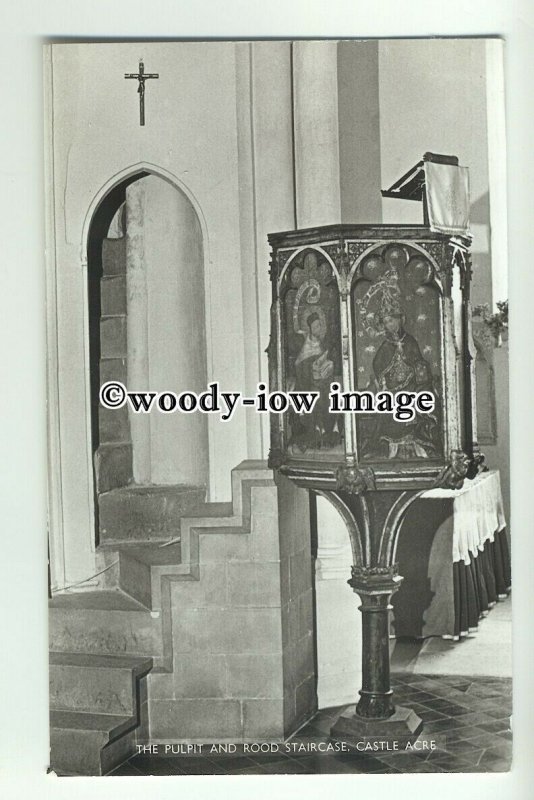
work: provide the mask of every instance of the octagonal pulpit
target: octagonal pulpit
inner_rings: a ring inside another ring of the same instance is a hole
[[[270,390],[315,397],[311,411],[298,410],[298,403],[285,413],[271,414],[270,465],[298,484],[325,496],[339,511],[349,530],[354,560],[350,584],[362,600],[362,686],[357,707],[348,709],[333,727],[332,736],[348,742],[418,736],[422,723],[413,710],[394,706],[389,677],[389,616],[391,594],[401,585],[395,558],[397,539],[407,509],[426,490],[434,486],[457,488],[484,467],[475,440],[473,357],[471,347],[469,287],[471,274],[468,247],[470,242],[466,220],[457,218],[466,204],[463,175],[456,159],[428,155],[384,195],[423,199],[425,219],[423,225],[336,225],[270,234],[272,298],[269,362]],[[441,165],[447,167],[444,187],[434,173]]]

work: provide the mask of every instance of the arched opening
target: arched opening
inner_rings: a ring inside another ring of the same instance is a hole
[[[203,391],[207,378],[205,329],[203,236],[198,216],[189,198],[177,186],[161,176],[142,170],[126,177],[105,194],[93,214],[87,236],[91,418],[91,440],[94,470],[96,542],[109,544],[120,541],[169,539],[176,534],[176,517],[185,505],[203,498],[208,481],[208,435],[206,415],[173,413],[134,414],[125,406],[119,409],[105,409],[99,405],[99,387],[106,381],[117,380],[133,391]]]
[[[361,647],[359,599],[348,583],[354,558],[348,529],[338,509],[325,497],[313,495],[312,500],[315,512],[312,518],[312,539],[315,558],[315,597],[317,694],[318,708],[322,709],[354,702],[361,684]]]

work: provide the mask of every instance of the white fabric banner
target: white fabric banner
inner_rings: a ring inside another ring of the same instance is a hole
[[[424,167],[429,220],[432,231],[451,234],[463,234],[469,232],[469,172],[467,167],[457,166],[426,161]]]

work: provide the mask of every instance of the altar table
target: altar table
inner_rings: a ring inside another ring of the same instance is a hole
[[[499,472],[493,470],[481,474],[472,480],[466,480],[461,490],[434,489],[426,491],[407,514],[400,534],[397,555],[400,574],[404,576],[403,584],[392,600],[393,612],[392,635],[420,638],[440,636],[457,640],[476,631],[479,622],[497,601],[507,596],[511,587],[510,559]]]

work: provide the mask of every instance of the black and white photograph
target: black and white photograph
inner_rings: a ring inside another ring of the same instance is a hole
[[[43,82],[48,512],[48,614],[50,705],[50,771],[56,776],[174,776],[177,787],[186,776],[459,773],[508,773],[512,760],[512,606],[508,351],[508,259],[504,42],[500,36],[159,41],[49,41],[43,48]]]

